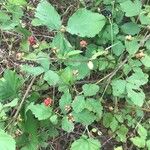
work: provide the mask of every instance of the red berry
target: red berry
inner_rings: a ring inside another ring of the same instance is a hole
[[[36,40],[34,36],[30,36],[28,39],[29,44],[32,46],[36,44]]]
[[[80,43],[80,47],[82,47],[82,48],[87,46],[88,44],[85,40],[81,40]]]
[[[51,106],[53,102],[54,101],[50,98],[46,98],[44,101],[45,106]]]

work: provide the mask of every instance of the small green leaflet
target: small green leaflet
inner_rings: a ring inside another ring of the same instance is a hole
[[[23,5],[27,4],[26,0],[9,0],[9,3],[16,5]]]
[[[59,105],[61,110],[65,115],[67,112],[66,107],[70,107],[71,106],[72,98],[70,93],[68,92],[70,91],[66,91],[61,97],[60,101],[59,99]]]
[[[49,118],[52,114],[52,108],[51,107],[47,107],[43,104],[38,104],[34,105],[34,103],[31,103],[28,107],[27,109],[29,110],[30,109],[37,119],[38,117],[38,120],[44,120]]]
[[[149,150],[150,150],[150,140],[147,140],[146,144],[148,149]]]
[[[126,49],[130,55],[132,55],[136,53],[139,49],[140,46],[137,40],[134,40],[130,41],[126,41],[125,44]]]
[[[142,136],[145,140],[147,137],[147,131],[140,123],[138,126],[138,131],[137,131],[141,138]]]
[[[113,80],[111,84],[112,86],[113,91],[113,95],[116,96],[121,97],[125,92],[126,85],[126,81],[124,80],[118,79],[120,80]]]
[[[26,65],[22,65],[21,68],[21,70],[31,75],[36,76],[37,76],[43,73],[44,71],[45,70],[41,67],[37,67]]]
[[[136,0],[132,1],[130,0],[126,0],[128,1],[125,1],[121,3],[120,4],[120,5],[122,9],[125,13],[126,16],[129,17],[136,16],[140,14],[141,10],[142,4],[140,0]]]
[[[82,9],[78,9],[69,19],[67,27],[67,31],[71,33],[71,34],[75,34],[81,37],[93,37],[100,32],[105,24],[105,17],[103,15],[96,13],[94,13],[90,11],[83,8]]]
[[[52,124],[56,125],[58,122],[58,116],[56,115],[54,115],[50,117],[50,120]]]
[[[72,113],[74,118],[76,122],[79,122],[86,126],[90,125],[92,123],[96,120],[96,118],[95,114],[91,112],[86,109],[85,108],[82,112],[78,113],[72,112],[74,113]]]
[[[80,139],[76,140],[72,143],[71,148],[70,150],[100,150],[101,146],[100,142],[97,140],[92,138],[88,138],[84,136],[83,135]]]
[[[125,34],[132,35],[138,34],[140,32],[140,28],[136,23],[130,22],[128,22],[124,24],[121,26],[121,29]]]
[[[121,125],[119,129],[119,130],[116,131],[117,134],[120,140],[120,141],[125,142],[126,142],[127,139],[126,136],[128,132],[128,128],[124,125]]]
[[[85,107],[85,103],[86,105],[85,101],[84,96],[80,95],[82,96],[76,96],[72,104],[73,110],[77,113],[81,112]]]
[[[95,84],[84,84],[82,87],[84,95],[87,96],[91,96],[96,95],[96,94],[99,90],[99,86]]]
[[[48,82],[49,85],[51,85],[55,86],[59,81],[59,77],[57,73],[51,70],[47,71],[44,75],[44,80]]]
[[[62,129],[68,132],[72,132],[74,130],[74,126],[73,122],[69,121],[66,115],[64,118],[63,116],[62,123]]]
[[[92,112],[96,113],[97,119],[97,120],[101,120],[100,119],[102,115],[102,112],[103,108],[99,100],[97,100],[92,98],[88,98],[86,99],[85,108]]]
[[[64,55],[65,54],[71,51],[69,50],[72,50],[72,47],[68,40],[63,36],[65,35],[61,33],[57,33],[53,39],[53,40],[51,44],[51,48],[55,48],[57,50],[55,51],[59,53],[58,54]]]
[[[130,139],[133,143],[133,144],[140,148],[144,148],[145,146],[145,142],[146,142],[144,138],[140,137],[135,137]]]
[[[141,60],[141,61],[145,67],[150,67],[150,56],[148,55],[144,56]]]
[[[42,0],[38,5],[36,9],[35,17],[39,20],[38,23],[38,24],[42,23],[41,24],[46,26],[51,30],[59,30],[61,26],[61,19],[59,15],[56,11],[52,5],[45,0]]]
[[[14,139],[9,135],[2,130],[0,128],[0,149],[3,150],[7,150],[5,149],[10,150],[16,150],[16,144]]]

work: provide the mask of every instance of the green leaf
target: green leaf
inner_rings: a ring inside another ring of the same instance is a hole
[[[146,139],[147,135],[147,131],[143,126],[139,124],[138,127],[138,133],[140,136],[141,137],[144,139]]]
[[[145,142],[146,142],[144,138],[140,137],[135,137],[130,139],[133,143],[133,144],[140,148],[144,148],[145,146]]]
[[[142,14],[141,13],[139,17],[141,24],[145,25],[149,25],[150,23],[150,16],[148,15]]]
[[[26,0],[9,0],[9,3],[16,5],[23,5],[27,4]]]
[[[50,117],[50,122],[51,120],[52,124],[56,125],[58,122],[58,116],[56,115],[54,115]]]
[[[71,146],[71,150],[100,150],[101,146],[100,142],[97,140],[92,138],[82,137],[79,139],[74,141]]]
[[[99,121],[102,115],[102,112],[103,108],[99,100],[96,100],[91,98],[87,98],[86,101],[86,103],[85,108],[88,109],[88,110],[93,112],[96,113],[96,114],[98,118],[97,118]]]
[[[131,0],[127,0],[125,1],[121,3],[120,3],[122,11],[124,11],[126,16],[129,17],[136,16],[140,14],[141,10],[142,4],[140,0],[136,0],[132,1]]]
[[[43,67],[45,71],[48,71],[49,70],[50,62],[48,55],[45,53],[41,52],[37,55],[37,59],[36,57],[38,63]]]
[[[27,65],[22,65],[21,68],[21,70],[31,75],[36,76],[37,76],[43,73],[44,71],[45,70],[41,67],[35,67]]]
[[[80,9],[75,12],[69,19],[67,27],[67,31],[71,33],[71,34],[75,34],[81,37],[93,37],[100,32],[105,24],[105,18],[104,16],[97,13],[94,13],[90,11],[83,8],[84,9]]]
[[[85,101],[84,96],[80,95],[82,96],[76,96],[72,104],[73,110],[77,113],[81,112],[85,107]]]
[[[0,100],[5,100],[11,98],[16,98],[18,94],[20,88],[22,84],[22,80],[15,72],[10,70],[6,70],[4,73],[4,77],[0,79]]]
[[[35,17],[39,19],[38,23],[39,22],[40,23],[41,21],[41,24],[46,26],[51,30],[55,30],[53,29],[59,30],[61,26],[61,20],[59,15],[56,11],[52,5],[45,0],[42,0],[38,5],[36,9]]]
[[[73,81],[74,77],[73,76],[73,72],[71,68],[70,67],[66,67],[62,72],[60,76],[62,80],[65,84],[70,85]]]
[[[138,34],[140,32],[140,28],[139,27],[136,23],[131,22],[127,22],[129,23],[126,23],[121,26],[121,30],[126,34],[133,35]]]
[[[103,124],[106,128],[110,127],[110,125],[113,120],[113,115],[110,113],[104,113],[103,118]]]
[[[117,44],[112,47],[113,53],[117,56],[119,56],[124,52],[125,48],[125,47],[121,41],[119,41],[115,43]]]
[[[115,132],[118,127],[118,124],[119,126],[117,119],[116,121],[115,116],[110,124],[110,127],[113,132]]]
[[[51,70],[47,71],[44,75],[44,80],[48,82],[49,85],[51,85],[55,86],[59,81],[59,77],[57,73]]]
[[[139,49],[140,46],[139,45],[137,41],[138,40],[134,40],[130,41],[126,41],[125,44],[126,49],[129,53],[131,55],[135,54]]]
[[[140,107],[143,105],[145,99],[145,95],[143,91],[139,89],[138,91],[136,90],[135,92],[133,89],[134,85],[129,83],[127,83],[126,88],[127,88],[128,98],[136,105]]]
[[[150,150],[150,140],[147,140],[146,143],[148,150]]]
[[[11,102],[4,105],[3,107],[15,107],[17,104],[19,99],[17,98],[15,98],[15,99],[11,101]]]
[[[99,86],[95,84],[84,84],[82,87],[84,95],[87,96],[91,96],[96,95],[96,94],[99,90]]]
[[[66,107],[70,107],[71,106],[72,98],[70,93],[68,92],[70,91],[64,91],[66,92],[62,95],[60,101],[59,99],[59,104],[60,108],[65,115],[68,111],[67,112]]]
[[[119,129],[116,133],[118,136],[119,137],[120,141],[125,142],[127,138],[126,137],[126,136],[128,132],[128,127],[127,129],[125,125],[121,125]]]
[[[52,112],[52,108],[50,107],[48,107],[43,104],[38,104],[34,105],[34,103],[31,103],[28,107],[28,111],[30,109],[37,119],[38,117],[38,120],[44,120],[49,118],[50,116],[51,118]]]
[[[138,87],[137,88],[141,86],[142,85],[146,84],[148,81],[148,75],[142,72],[142,71],[138,71],[134,73],[133,74],[125,80],[128,82],[134,84],[134,86]]]
[[[146,55],[142,58],[141,57],[141,61],[145,67],[150,67],[150,56]]]
[[[113,80],[111,84],[112,86],[113,91],[113,95],[116,96],[121,97],[124,93],[125,95],[126,81],[124,80],[118,79],[120,80]]]
[[[67,56],[71,56],[79,54],[83,52],[83,51],[78,50],[74,50],[69,52],[68,51]]]
[[[58,53],[58,57],[60,53],[62,55],[63,55],[67,53],[68,51],[69,53],[71,49],[72,51],[72,47],[68,40],[65,40],[67,39],[63,36],[65,35],[61,33],[57,33],[53,39],[52,43],[51,44],[51,48],[55,48],[57,53]]]
[[[97,116],[93,115],[95,114],[85,109],[81,112],[79,113],[72,112],[74,113],[71,114],[73,114],[75,121],[81,123],[86,126],[90,125],[91,124],[95,121],[96,117]]]
[[[123,150],[122,146],[120,146],[115,148],[113,149],[115,150]]]
[[[0,128],[0,149],[3,150],[7,150],[5,149],[10,150],[16,150],[16,144],[14,139],[9,135],[2,130]]]
[[[74,130],[74,126],[73,122],[69,121],[67,117],[63,117],[62,122],[62,129],[68,132],[72,132]]]

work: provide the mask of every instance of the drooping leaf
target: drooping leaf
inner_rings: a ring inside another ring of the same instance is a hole
[[[74,141],[71,146],[71,150],[84,150],[82,149],[87,150],[100,150],[101,146],[100,142],[97,140],[92,138],[82,137],[79,139]]]
[[[105,18],[104,16],[97,13],[94,13],[88,10],[84,9],[80,9],[76,11],[69,19],[67,27],[67,31],[71,33],[71,34],[75,34],[81,37],[93,37],[101,31],[105,23]]]
[[[60,29],[61,25],[61,20],[59,15],[52,5],[45,0],[42,0],[38,5],[36,9],[35,17],[38,18],[39,22],[38,20],[38,23],[42,23],[41,24],[46,26],[51,30],[57,29],[56,30]]]
[[[16,143],[14,139],[9,135],[2,130],[0,128],[0,149],[3,150],[7,150],[5,149],[10,150],[16,150]]]

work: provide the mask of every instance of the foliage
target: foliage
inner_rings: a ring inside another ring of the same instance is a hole
[[[24,0],[8,0],[0,2],[0,19],[1,39],[2,49],[0,49],[0,58],[4,47],[7,54],[3,56],[0,62],[0,70],[2,69],[0,81],[0,149],[6,149],[10,150],[21,149],[21,150],[54,149],[55,142],[61,141],[62,137],[67,144],[61,145],[62,149],[79,150],[99,150],[109,144],[109,139],[114,142],[110,149],[119,150],[123,150],[126,143],[127,149],[131,149],[131,145],[135,149],[150,149],[150,122],[148,114],[150,112],[149,87],[150,59],[150,39],[149,41],[150,7],[147,1],[143,2],[139,0],[95,0],[88,3],[86,0],[75,1],[74,3],[65,1],[57,2],[51,2],[44,0],[31,2]],[[106,139],[106,143],[103,139],[103,135]]]

